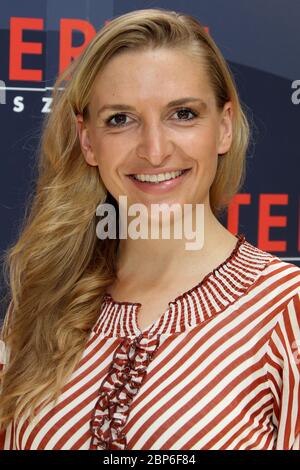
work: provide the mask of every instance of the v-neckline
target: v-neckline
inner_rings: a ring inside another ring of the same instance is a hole
[[[109,292],[104,294],[100,314],[92,332],[108,336],[115,336],[119,337],[130,336],[150,336],[158,334],[172,334],[183,331],[210,318],[224,310],[247,290],[255,281],[259,274],[274,257],[274,256],[257,248],[246,241],[244,234],[238,234],[236,245],[229,256],[198,283],[169,302],[164,312],[155,320],[142,330],[138,327],[138,317],[139,311],[142,306],[141,302],[123,301],[116,301]]]

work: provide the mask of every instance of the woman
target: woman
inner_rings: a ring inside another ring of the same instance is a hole
[[[114,19],[99,31],[84,52],[57,81],[53,108],[44,129],[37,187],[30,212],[18,241],[9,251],[7,263],[10,270],[11,301],[2,334],[8,357],[4,360],[1,401],[2,449],[299,449],[299,369],[298,350],[300,315],[300,269],[253,246],[241,235],[234,236],[219,223],[218,216],[241,186],[244,174],[248,127],[230,72],[218,48],[195,18],[159,8],[132,12]],[[102,238],[96,235],[96,207],[107,201],[118,211],[120,196],[126,196],[128,207],[138,202],[148,209],[155,204],[191,204],[193,209],[201,204],[204,214],[204,244],[199,250],[186,250],[187,235],[172,239],[134,238]]]

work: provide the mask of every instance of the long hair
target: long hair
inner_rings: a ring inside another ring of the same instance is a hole
[[[109,198],[115,202],[104,186],[97,167],[89,166],[83,157],[78,136],[76,116],[79,112],[87,119],[92,86],[97,75],[113,56],[126,51],[160,47],[181,48],[203,59],[219,110],[230,100],[233,105],[233,142],[227,154],[220,156],[215,179],[210,190],[210,204],[215,215],[227,204],[239,188],[244,178],[245,154],[248,142],[248,124],[240,104],[233,78],[223,57],[213,40],[197,20],[192,16],[162,9],[135,10],[113,19],[100,30],[83,52],[56,80],[53,93],[52,111],[45,120],[39,150],[38,171],[35,188],[30,198],[16,243],[4,253],[4,270],[10,290],[10,302],[1,336],[9,351],[9,360],[2,373],[0,403],[2,428],[25,411],[31,421],[37,408],[56,400],[80,360],[91,330],[97,319],[105,289],[116,279],[116,260],[119,239],[99,240],[96,235],[96,207]]]

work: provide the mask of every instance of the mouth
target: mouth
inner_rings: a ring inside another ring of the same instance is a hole
[[[138,190],[152,195],[161,196],[166,195],[173,191],[177,190],[188,178],[191,172],[192,168],[187,168],[189,169],[184,169],[170,172],[155,174],[157,175],[143,174],[137,174],[127,175],[128,179],[134,186]]]
[[[136,181],[143,184],[158,185],[174,180],[181,177],[182,176],[186,173],[192,169],[190,168],[186,169],[176,171],[169,173],[161,173],[156,175],[138,174],[140,175],[133,174],[127,175],[127,176]]]

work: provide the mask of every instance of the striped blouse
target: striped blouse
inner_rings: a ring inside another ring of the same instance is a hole
[[[151,450],[264,450],[300,450],[300,408],[299,404],[300,354],[300,269],[250,244],[243,235],[239,235],[236,246],[230,256],[199,283],[173,300],[158,319],[142,331],[138,328],[139,303],[115,301],[109,294],[105,295],[82,357],[55,406],[50,404],[41,410],[33,423],[29,424],[24,416],[17,424],[12,421],[2,436],[2,449],[53,450],[111,450],[116,449]]]

